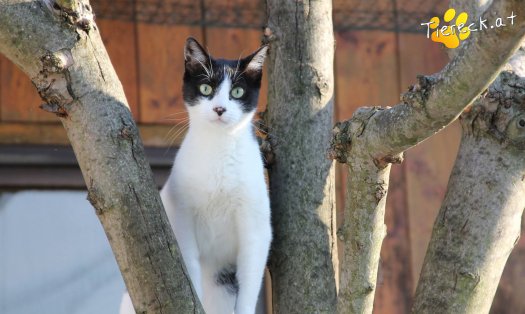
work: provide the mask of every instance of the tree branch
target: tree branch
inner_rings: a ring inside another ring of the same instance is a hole
[[[74,150],[88,188],[88,198],[93,205],[107,235],[136,309],[138,313],[204,313],[184,271],[184,266],[172,231],[169,224],[151,173],[136,126],[131,116],[122,87],[107,55],[87,1],[54,1],[0,0],[0,52],[15,63],[30,77],[45,103],[42,108],[57,114],[65,128]]]
[[[441,72],[427,77],[418,76],[418,83],[402,96],[402,102],[394,107],[378,111],[365,121],[366,131],[359,136],[359,141],[364,142],[374,159],[381,161],[401,153],[432,135],[456,119],[460,112],[476,98],[493,81],[501,67],[519,46],[525,32],[525,19],[515,19],[514,25],[473,33],[459,52]],[[525,16],[525,3],[521,0],[513,0],[509,1],[499,0],[492,3],[482,17],[493,21],[497,17],[510,15],[513,11],[516,16]],[[351,150],[339,149],[335,146],[333,154],[339,162],[345,162],[345,157]],[[347,143],[339,143],[336,138],[335,144],[349,145]]]
[[[491,86],[487,94],[479,99],[470,111],[462,115],[463,136],[457,159],[450,178],[446,195],[435,223],[417,289],[413,309],[413,313],[488,313],[507,259],[518,240],[521,232],[521,218],[525,204],[524,189],[525,160],[522,155],[525,147],[525,79],[510,72],[503,72]]]
[[[429,137],[453,121],[493,80],[502,66],[518,47],[525,33],[525,19],[516,19],[513,26],[473,33],[456,56],[441,72],[428,77],[418,76],[418,83],[403,95],[401,103],[392,108],[360,108],[350,120],[335,125],[330,157],[349,165],[348,184],[346,194],[345,221],[338,234],[344,243],[344,250],[340,278],[338,306],[338,313],[372,313],[381,244],[385,234],[384,215],[387,186],[391,163],[401,162],[404,151]],[[525,16],[524,0],[512,0],[510,1],[494,1],[484,14],[484,18],[493,19],[510,15],[513,11],[518,16]]]

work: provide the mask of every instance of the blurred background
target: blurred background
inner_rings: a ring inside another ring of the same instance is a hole
[[[39,109],[41,101],[29,79],[6,59],[0,56],[0,314],[37,313],[116,313],[124,285],[103,230],[86,198],[85,186],[65,133],[57,117]],[[184,135],[184,109],[181,92],[183,65],[183,46],[188,35],[197,38],[214,56],[234,59],[247,55],[259,46],[266,19],[265,2],[258,0],[92,0],[92,5],[97,16],[96,21],[111,59],[123,85],[134,117],[138,124],[159,188],[167,177],[177,147]],[[396,0],[378,1],[335,0],[333,13],[336,44],[335,77],[335,116],[337,121],[350,118],[355,109],[361,106],[392,106],[399,102],[399,97],[415,80],[417,74],[429,74],[439,71],[448,61],[445,49],[426,38],[426,30],[421,24],[446,10],[449,1]],[[388,232],[382,248],[375,313],[408,313],[435,217],[441,203],[460,140],[460,127],[455,123],[440,133],[408,152],[404,164],[393,166],[386,217]],[[491,313],[525,313],[525,242],[523,238],[517,245],[507,265]],[[337,181],[339,222],[342,218],[346,170],[338,164]],[[260,99],[260,111],[266,107],[266,76]]]

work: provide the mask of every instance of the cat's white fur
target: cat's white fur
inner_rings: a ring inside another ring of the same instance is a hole
[[[207,314],[254,314],[271,240],[270,213],[269,199],[264,177],[263,164],[258,145],[253,133],[251,124],[254,112],[243,113],[240,104],[229,96],[232,82],[227,74],[212,99],[201,98],[200,102],[193,106],[187,106],[190,118],[189,130],[176,156],[172,172],[161,192],[161,197],[181,251],[195,290]],[[239,291],[237,296],[216,283],[217,273],[231,265],[236,265]],[[123,299],[121,313],[135,313],[126,311],[126,307],[132,308],[128,297]],[[222,106],[227,110],[220,117],[213,109],[217,106]],[[261,59],[253,59],[262,67]]]

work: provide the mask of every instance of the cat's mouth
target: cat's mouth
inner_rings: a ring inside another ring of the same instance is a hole
[[[212,123],[220,124],[224,125],[228,123],[223,119],[224,118],[219,117],[217,118],[213,120],[212,119]]]

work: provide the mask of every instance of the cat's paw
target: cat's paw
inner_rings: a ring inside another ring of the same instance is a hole
[[[447,48],[457,48],[461,42],[469,37],[471,32],[467,25],[468,14],[465,12],[461,12],[457,17],[454,23],[443,28],[438,28],[441,20],[437,17],[433,17],[430,21],[429,28],[435,30],[431,36],[432,41],[444,44]],[[453,20],[456,16],[456,12],[453,8],[449,8],[445,13],[443,17],[444,22],[448,23]]]

